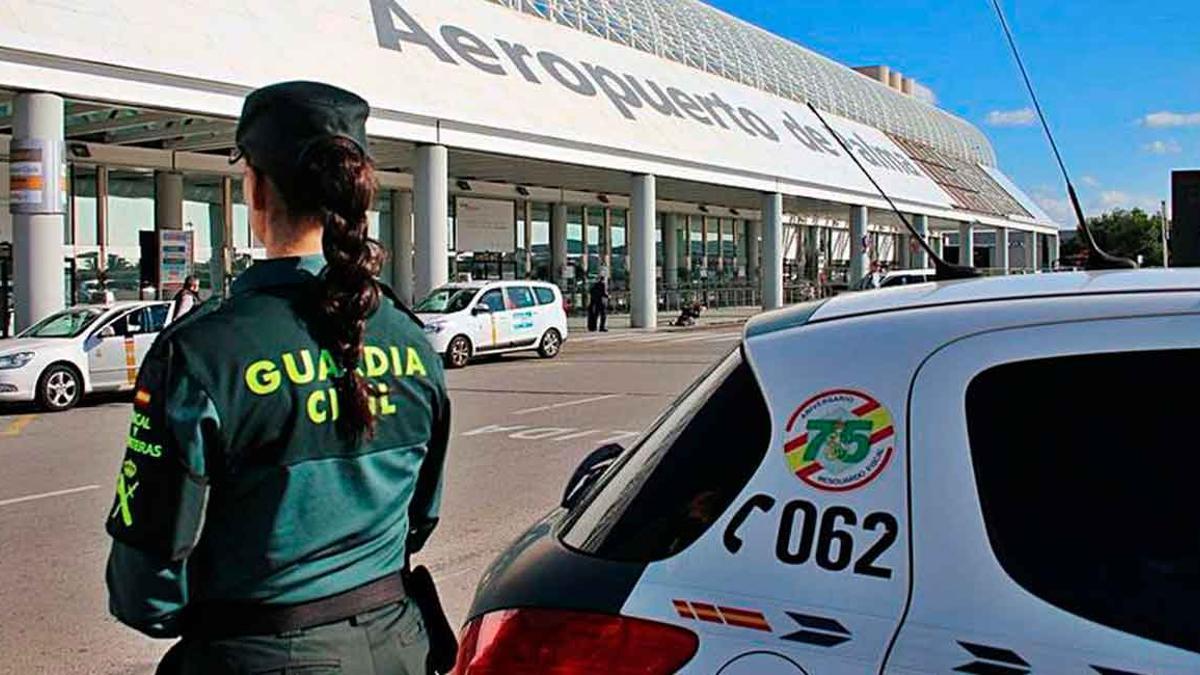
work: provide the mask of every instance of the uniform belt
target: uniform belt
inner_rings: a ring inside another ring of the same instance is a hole
[[[207,638],[223,638],[280,634],[343,621],[360,614],[399,602],[407,596],[401,575],[396,573],[335,595],[303,603],[283,605],[243,602],[204,602],[188,608],[183,619],[183,632],[186,637]]]

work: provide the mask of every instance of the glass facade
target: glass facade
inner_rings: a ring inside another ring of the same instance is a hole
[[[105,200],[108,215],[106,251],[107,255],[107,286],[119,300],[138,298],[141,285],[141,262],[140,233],[155,231],[155,182],[153,170],[111,169],[109,173],[107,197],[100,196]]]

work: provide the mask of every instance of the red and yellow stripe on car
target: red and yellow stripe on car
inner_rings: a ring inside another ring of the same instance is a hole
[[[742,609],[715,605],[707,603],[674,599],[672,603],[675,610],[680,617],[685,619],[725,625],[733,627],[750,629],[768,632],[772,630],[764,614],[755,610]]]
[[[136,383],[137,375],[138,371],[135,340],[131,335],[124,338],[124,347],[126,363],[126,370],[127,382],[130,386]]]

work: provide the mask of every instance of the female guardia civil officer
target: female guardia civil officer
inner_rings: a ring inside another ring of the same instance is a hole
[[[230,299],[203,306],[161,334],[140,372],[131,429],[107,528],[114,540],[107,568],[111,612],[121,621],[153,637],[182,637],[161,664],[160,673],[348,673],[425,674],[429,646],[420,612],[399,573],[435,526],[449,425],[449,406],[440,361],[428,345],[418,322],[374,280],[383,258],[379,244],[368,237],[367,213],[377,189],[365,133],[368,103],[349,92],[318,83],[293,82],[257,89],[246,100],[235,138],[245,162],[245,191],[252,229],[267,249],[268,260],[257,262],[235,282]]]

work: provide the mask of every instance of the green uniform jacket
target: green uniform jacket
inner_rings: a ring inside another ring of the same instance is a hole
[[[358,440],[338,432],[339,403],[333,380],[338,367],[314,337],[322,328],[314,297],[323,259],[315,256],[258,262],[236,281],[230,300],[207,303],[162,333],[146,358],[139,375],[130,432],[106,529],[114,539],[107,570],[111,612],[122,622],[154,637],[178,636],[180,615],[191,602],[242,601],[289,604],[331,596],[402,569],[408,555],[420,549],[436,522],[450,420],[443,370],[417,320],[387,299],[368,321],[361,372],[384,391],[373,403],[377,424],[375,437]]]

